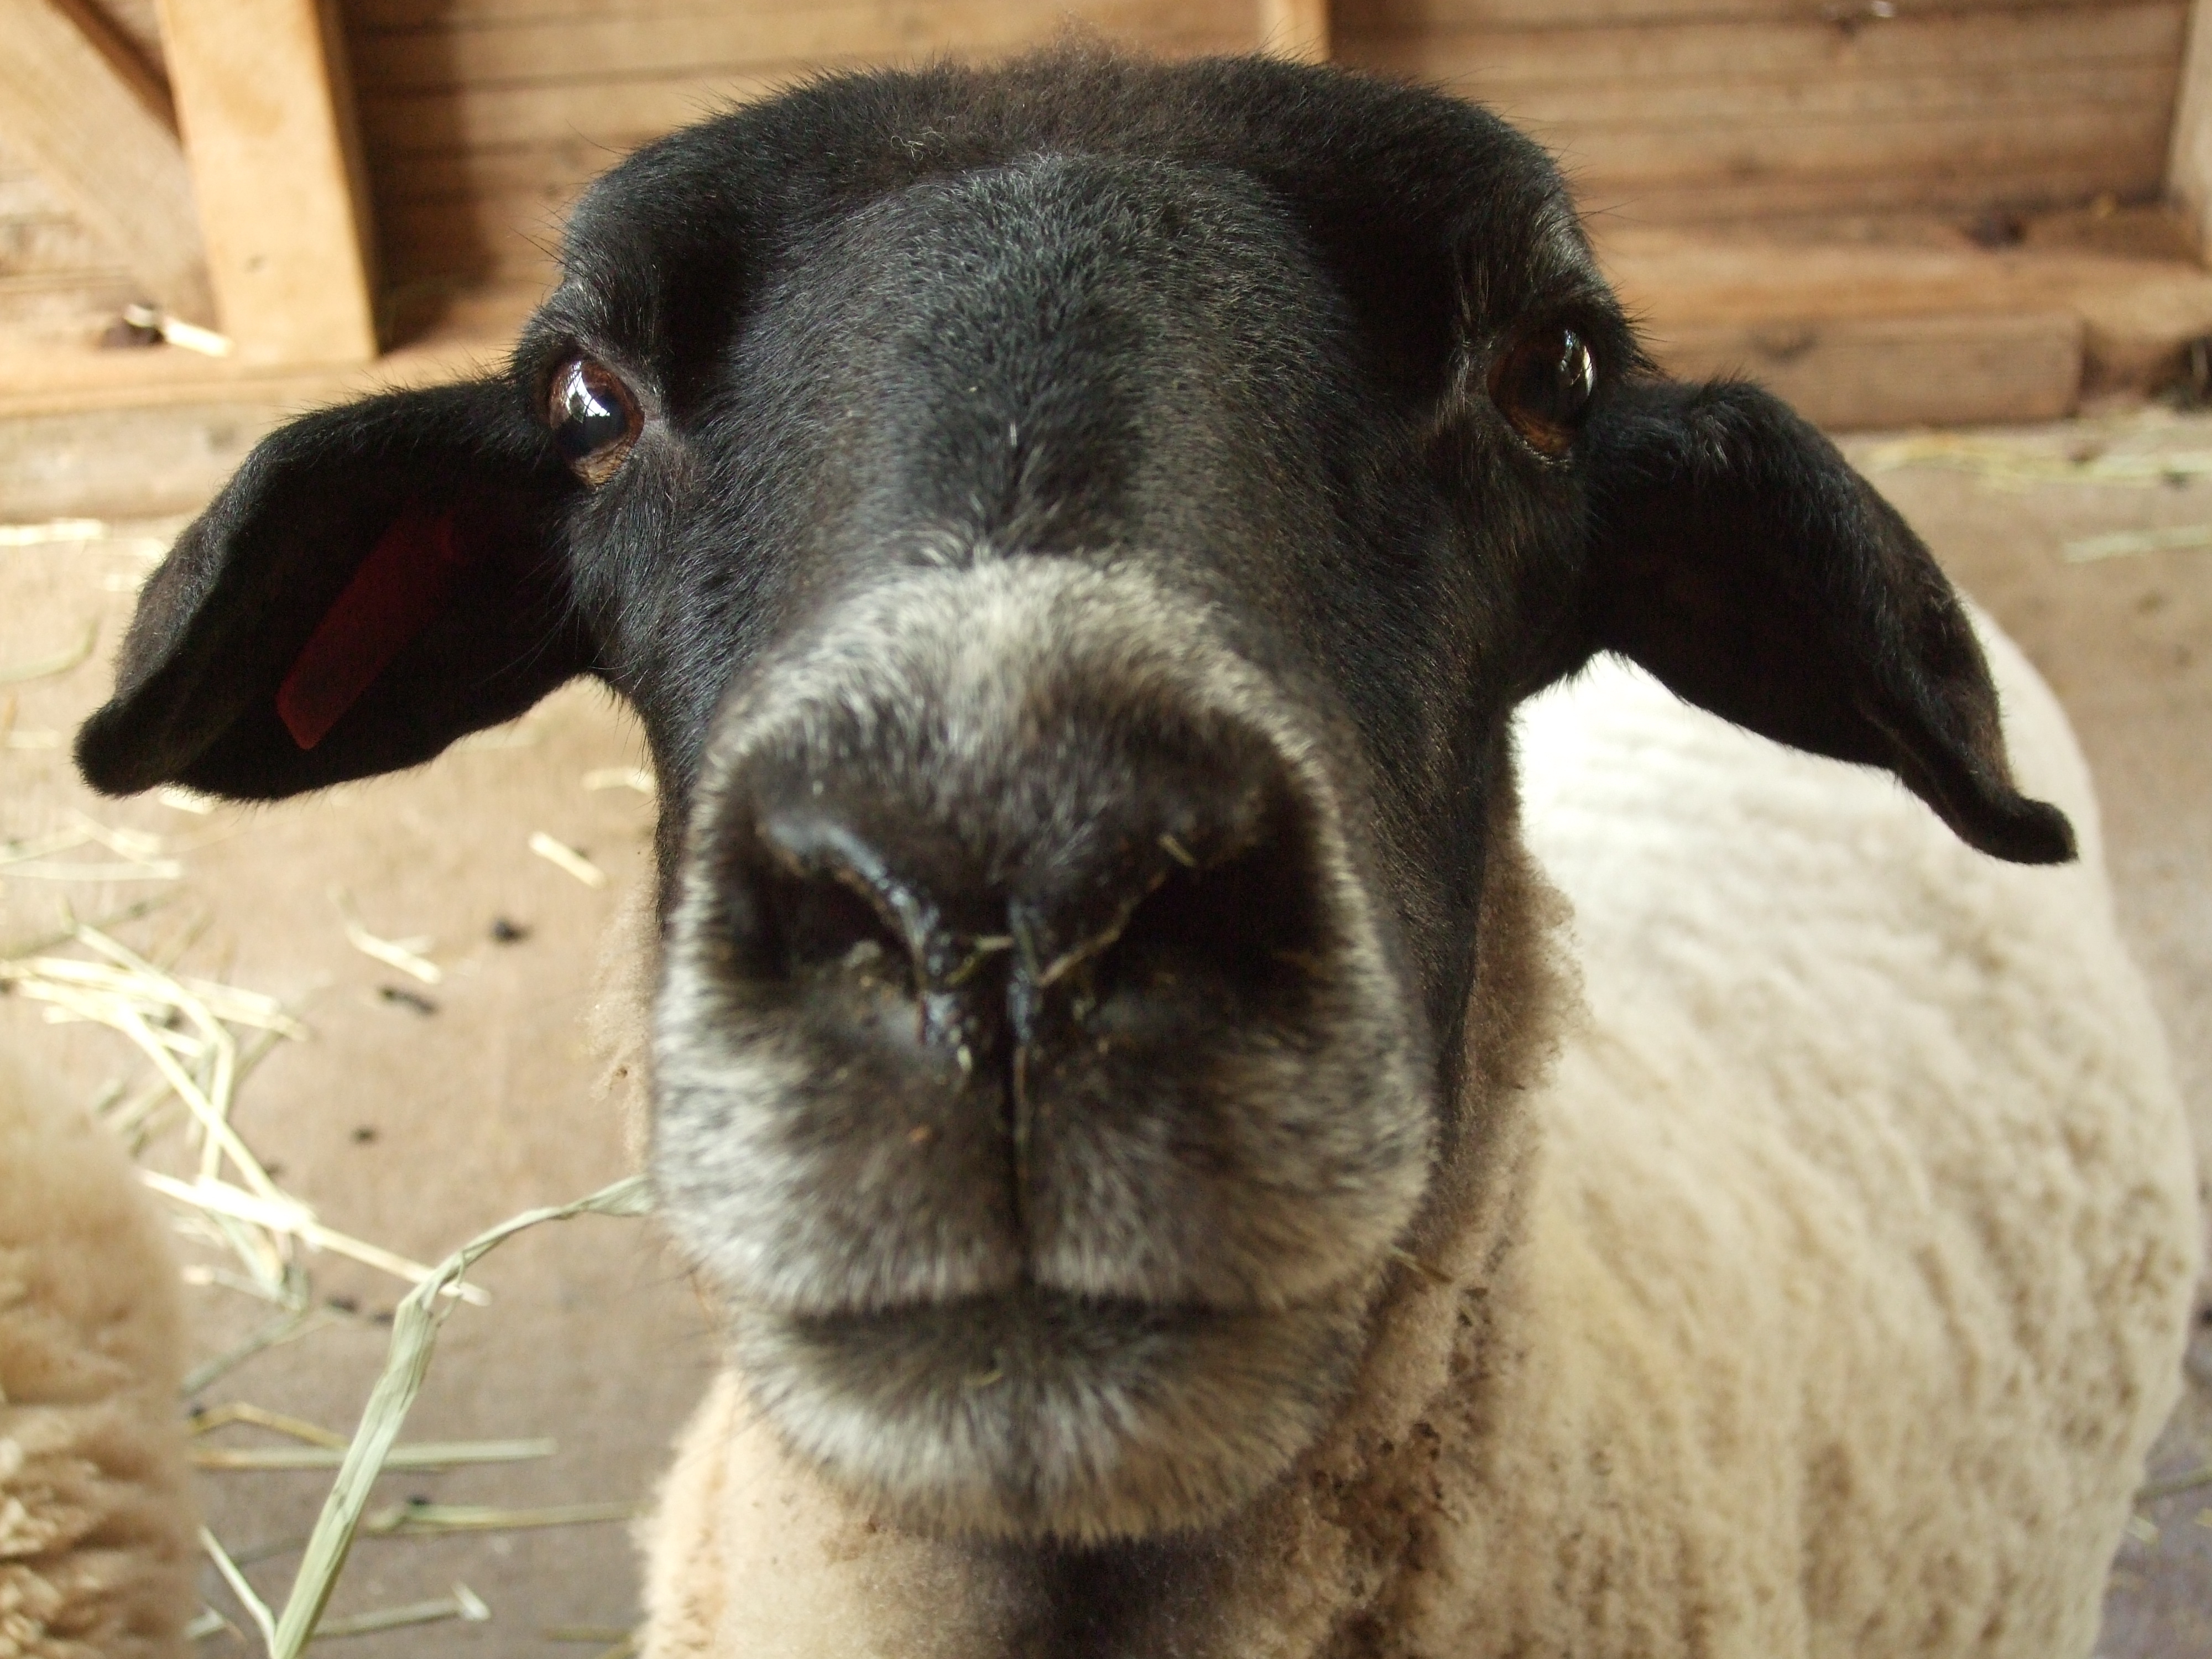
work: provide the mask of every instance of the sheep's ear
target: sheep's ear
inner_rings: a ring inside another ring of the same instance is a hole
[[[1805,750],[1891,769],[1969,845],[2013,862],[2061,862],[2074,856],[2074,836],[2063,812],[2014,788],[2001,734],[1996,694],[1961,603],[1922,542],[1825,438],[1771,395],[1741,383],[1693,386],[1647,381],[1622,387],[1594,416],[1586,436],[1592,491],[1592,542],[1585,593],[1586,643],[1630,656],[1680,696],[1742,726]]]
[[[577,487],[509,383],[488,381],[380,397],[297,419],[264,441],[149,580],[121,653],[117,693],[80,731],[76,754],[83,775],[98,790],[122,794],[172,781],[229,796],[270,799],[423,761],[465,732],[513,717],[592,660],[549,532],[561,502]]]

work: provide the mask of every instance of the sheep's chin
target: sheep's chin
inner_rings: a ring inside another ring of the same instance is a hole
[[[1358,1358],[1365,1294],[1351,1292],[1285,1310],[1228,1313],[1091,1300],[1036,1291],[839,1317],[804,1317],[751,1309],[734,1319],[735,1359],[756,1404],[791,1446],[831,1481],[891,1522],[931,1534],[1096,1543],[1206,1526],[1254,1498],[1287,1468],[1332,1416]]]

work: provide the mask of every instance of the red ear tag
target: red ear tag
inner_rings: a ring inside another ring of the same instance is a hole
[[[458,544],[453,517],[410,507],[384,532],[303,647],[276,695],[277,712],[301,750],[313,749],[406,646],[441,616],[467,562]]]

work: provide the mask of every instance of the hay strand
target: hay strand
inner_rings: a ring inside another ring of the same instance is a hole
[[[0,549],[16,549],[46,545],[82,544],[104,539],[109,533],[109,526],[103,520],[74,518],[27,523],[0,524]]]
[[[2079,483],[2133,488],[2150,488],[2212,475],[2212,451],[2116,452],[2101,448],[2065,454],[2011,441],[1952,434],[1923,434],[1875,446],[1865,457],[1863,471],[1875,472],[1914,467],[1962,471],[1999,489],[2024,489],[2051,483]]]
[[[2078,564],[2166,551],[2212,549],[2212,524],[2196,524],[2137,531],[2123,531],[2062,543],[2061,556],[2067,563]]]
[[[348,1443],[343,1436],[306,1420],[238,1401],[192,1413],[190,1431],[195,1437],[239,1423],[265,1428],[305,1443],[342,1450]]]
[[[421,1499],[411,1499],[372,1513],[362,1522],[362,1530],[373,1535],[392,1537],[433,1536],[460,1532],[533,1529],[632,1521],[644,1514],[644,1506],[633,1503],[588,1504],[524,1509],[480,1505],[447,1505]]]
[[[617,788],[628,788],[649,799],[654,797],[657,792],[654,777],[642,767],[609,767],[591,769],[581,777],[581,787],[587,792],[598,792]]]
[[[443,981],[442,968],[420,953],[430,948],[433,941],[424,937],[396,941],[373,933],[360,921],[349,896],[342,889],[332,888],[330,896],[340,911],[347,940],[357,951],[433,987]]]
[[[490,1609],[468,1586],[456,1582],[450,1597],[350,1615],[326,1622],[316,1632],[315,1640],[336,1639],[456,1619],[479,1623],[490,1619]]]
[[[542,1439],[417,1443],[389,1448],[381,1465],[386,1471],[417,1473],[442,1472],[459,1468],[538,1460],[555,1455],[558,1449],[556,1440]],[[345,1463],[347,1442],[336,1446],[305,1445],[285,1447],[217,1448],[194,1449],[189,1455],[192,1467],[213,1472],[264,1472],[339,1468]]]
[[[276,1626],[270,1609],[253,1589],[239,1568],[211,1532],[203,1526],[199,1530],[200,1545],[262,1634],[265,1644],[272,1648],[276,1638]]]
[[[272,1233],[296,1238],[312,1249],[326,1249],[418,1285],[432,1276],[432,1268],[321,1224],[304,1204],[278,1193],[267,1197],[247,1192],[223,1181],[204,1177],[190,1184],[153,1170],[141,1170],[141,1181],[156,1192],[208,1213],[246,1222]],[[447,1293],[481,1305],[489,1303],[490,1293],[471,1284],[453,1286]]]
[[[21,684],[56,677],[76,668],[89,658],[97,639],[97,623],[88,624],[76,644],[51,657],[7,666],[0,666],[0,684]]]
[[[578,850],[541,830],[532,832],[528,842],[529,850],[563,871],[585,885],[596,890],[606,888],[609,879],[606,873]]]
[[[633,1176],[567,1206],[528,1211],[482,1234],[446,1260],[398,1304],[386,1364],[314,1528],[270,1644],[271,1659],[297,1659],[313,1634],[362,1518],[373,1484],[392,1449],[408,1412],[424,1382],[438,1330],[451,1305],[441,1294],[458,1284],[482,1256],[526,1228],[585,1213],[635,1217],[650,1209],[650,1188],[643,1178]]]

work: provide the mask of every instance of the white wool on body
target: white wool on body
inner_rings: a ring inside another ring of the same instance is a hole
[[[50,1085],[0,1052],[0,1659],[168,1659],[189,1651],[183,1628],[195,1609],[196,1524],[187,1486],[185,1423],[177,1395],[184,1336],[177,1273],[159,1221],[115,1139]]]
[[[2177,1393],[2198,1229],[2190,1146],[2160,1030],[2114,929],[2088,775],[2054,700],[2009,642],[1984,630],[2021,785],[2069,812],[2083,856],[2066,868],[2015,867],[1971,852],[1887,776],[1791,753],[1684,707],[1645,677],[1611,664],[1526,712],[1521,734],[1528,845],[1572,903],[1587,1010],[1539,1104],[1544,1148],[1523,1245],[1526,1352],[1501,1434],[1464,1464],[1480,1487],[1433,1598],[1435,1652],[2087,1656],[2094,1640],[2104,1578],[2149,1444]]]
[[[2191,1153],[2160,1030],[2114,931],[2087,775],[2053,700],[2008,641],[1989,640],[2019,781],[2073,816],[2084,858],[2062,870],[2008,866],[1967,849],[1887,775],[1794,754],[1686,707],[1637,672],[1604,663],[1523,711],[1524,839],[1571,903],[1585,997],[1548,1080],[1521,1100],[1534,1155],[1503,1135],[1458,1235],[1422,1245],[1451,1286],[1402,1279],[1383,1302],[1361,1395],[1273,1498],[1146,1585],[1162,1611],[1122,1620],[1126,1639],[1059,1643],[1040,1633],[1035,1589],[999,1557],[902,1535],[849,1505],[785,1455],[725,1376],[692,1425],[647,1536],[650,1656],[1118,1653],[1459,1658],[2083,1656],[2145,1451],[2176,1393],[2198,1231]]]

